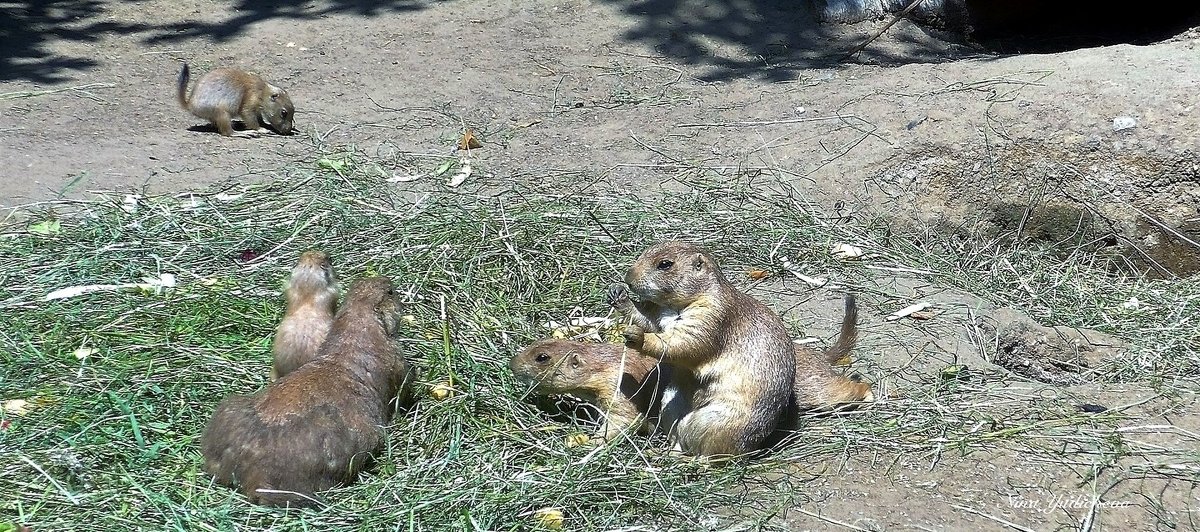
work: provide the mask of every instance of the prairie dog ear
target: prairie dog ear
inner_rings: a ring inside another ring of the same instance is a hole
[[[694,257],[692,262],[692,266],[694,271],[699,271],[703,270],[705,263],[705,259],[703,255],[698,252]]]
[[[279,95],[283,93],[282,89],[274,85],[268,84],[267,86],[272,100],[276,100]]]
[[[572,352],[568,355],[567,360],[569,364],[572,369],[579,369],[583,364],[582,360],[577,352]]]

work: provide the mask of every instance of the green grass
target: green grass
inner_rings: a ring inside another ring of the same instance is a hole
[[[234,199],[212,193],[143,199],[134,213],[121,209],[121,195],[39,208],[19,223],[10,220],[0,240],[0,400],[23,399],[30,403],[25,415],[1,413],[0,518],[44,530],[148,528],[190,530],[348,528],[414,530],[529,530],[537,508],[561,507],[571,530],[639,526],[680,529],[758,526],[805,497],[804,482],[824,463],[861,453],[960,453],[1001,447],[1062,460],[1063,451],[1100,469],[1131,453],[1196,466],[1197,455],[1130,447],[1113,428],[1123,413],[1081,414],[1069,392],[1048,398],[1010,392],[1011,378],[989,370],[970,382],[942,381],[936,368],[888,368],[860,353],[861,370],[870,381],[898,383],[905,393],[864,412],[813,419],[796,443],[767,459],[720,468],[662,455],[662,440],[622,442],[600,448],[568,447],[563,438],[586,427],[555,422],[532,405],[505,366],[518,348],[549,333],[539,324],[564,318],[577,306],[590,316],[606,314],[602,291],[645,246],[658,239],[681,238],[706,242],[733,276],[752,266],[778,270],[781,258],[859,292],[864,309],[877,317],[912,302],[878,280],[884,273],[865,264],[928,271],[909,275],[938,290],[975,294],[992,304],[1019,307],[1043,322],[1099,329],[1131,342],[1130,358],[1097,370],[1098,380],[1169,385],[1198,370],[1196,339],[1200,334],[1200,283],[1194,280],[1150,281],[1113,275],[1091,255],[1061,253],[902,228],[883,218],[833,222],[791,190],[764,176],[722,178],[695,171],[681,172],[673,194],[637,194],[578,186],[571,177],[539,176],[536,186],[509,185],[485,190],[404,190],[352,169],[339,175],[314,165],[270,184],[243,187]],[[416,322],[401,332],[405,353],[421,373],[418,404],[390,427],[388,447],[358,483],[325,494],[330,506],[320,511],[266,509],[249,505],[232,490],[213,485],[202,471],[197,439],[214,405],[230,393],[253,393],[267,383],[270,335],[282,311],[281,283],[299,252],[316,246],[330,252],[344,281],[368,274],[387,274],[409,293]],[[105,292],[44,303],[45,293],[70,285],[129,283],[164,273],[176,274],[179,286],[165,293]],[[782,273],[756,286],[756,294],[807,294],[811,289]],[[834,242],[853,242],[873,253],[863,262],[842,262],[826,253]],[[441,402],[423,392],[453,376],[461,392]],[[50,217],[61,220],[61,233],[40,236],[25,229]],[[930,324],[909,331],[935,336],[961,324]],[[245,249],[261,254],[247,263],[236,258]],[[1143,305],[1133,311],[1121,305],[1136,295]],[[868,349],[892,341],[865,336]],[[78,348],[95,350],[80,361]]]

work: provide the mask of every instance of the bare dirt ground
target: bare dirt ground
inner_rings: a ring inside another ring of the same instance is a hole
[[[477,180],[495,187],[552,173],[579,174],[582,186],[669,189],[692,168],[776,174],[831,214],[880,212],[915,221],[941,220],[978,229],[1022,223],[1036,239],[1061,240],[1055,229],[1096,222],[1112,225],[1120,252],[1184,275],[1200,268],[1184,238],[1200,239],[1197,144],[1200,139],[1200,35],[1192,31],[1150,46],[1119,45],[1040,55],[988,56],[902,21],[849,65],[831,62],[881,25],[817,26],[803,8],[780,2],[605,1],[314,2],[114,1],[0,3],[0,167],[0,208],[107,189],[173,193],[221,182],[283,178],[289,165],[313,164],[314,147],[355,146],[405,175],[431,171],[423,154],[447,155],[464,127],[475,128],[485,145],[476,152]],[[1101,523],[1110,530],[1194,528],[1199,504],[1194,471],[1177,480],[1123,481],[1102,495],[1112,506],[1093,504],[1111,480],[1153,465],[1118,462],[1092,480],[1086,467],[1027,462],[1019,452],[970,453],[948,448],[945,456],[854,456],[812,472],[818,479],[778,523],[796,529],[828,529],[831,520],[866,529],[1074,529],[1082,523]],[[224,139],[173,104],[172,91],[181,60],[200,72],[222,64],[250,68],[289,90],[297,106],[297,136]],[[864,352],[879,353],[878,367],[936,371],[950,364],[987,367],[970,332],[988,304],[953,293],[945,330],[919,330],[904,338],[939,348],[891,347],[881,317],[865,323]],[[1146,445],[1187,446],[1176,434],[1144,429],[1160,423],[1194,431],[1200,428],[1195,395],[1169,397],[1140,385],[1054,388],[1029,385],[1029,394],[1070,394],[1086,404],[1129,405],[1130,431]],[[1116,117],[1131,117],[1137,125],[1114,132]],[[830,304],[812,308],[812,316],[836,315]],[[922,287],[886,286],[880,290],[922,292]]]

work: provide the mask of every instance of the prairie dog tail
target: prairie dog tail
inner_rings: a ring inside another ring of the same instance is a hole
[[[187,94],[187,91],[190,78],[190,70],[188,64],[184,63],[180,72],[177,78],[177,92],[176,94],[179,105],[185,109],[188,109],[189,105]]]
[[[838,336],[834,344],[824,352],[826,360],[832,364],[849,355],[856,342],[858,333],[857,324],[857,310],[855,297],[848,293],[845,297],[845,312]]]

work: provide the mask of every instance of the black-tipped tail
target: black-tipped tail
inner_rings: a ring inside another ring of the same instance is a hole
[[[184,63],[180,72],[177,78],[177,101],[182,108],[187,109],[188,105],[187,91],[190,78],[190,70],[188,64]]]
[[[825,351],[825,357],[828,362],[834,363],[849,355],[851,351],[856,343],[858,331],[857,324],[857,310],[855,297],[851,294],[847,294],[845,298],[845,313],[837,339],[833,345]]]

